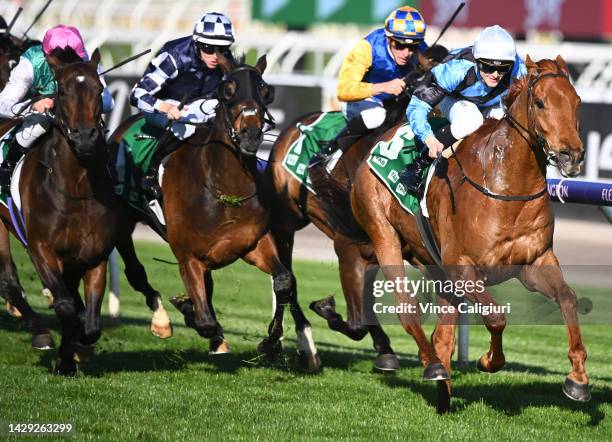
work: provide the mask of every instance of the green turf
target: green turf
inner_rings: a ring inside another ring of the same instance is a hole
[[[305,439],[309,440],[332,439],[373,440],[387,439],[482,440],[535,440],[612,439],[612,370],[610,366],[611,326],[591,325],[582,328],[589,356],[587,366],[593,388],[593,399],[589,404],[577,404],[563,397],[561,386],[570,367],[567,357],[567,343],[563,326],[510,326],[505,333],[505,352],[508,363],[502,372],[491,375],[478,373],[474,367],[466,373],[454,371],[453,413],[441,417],[435,413],[435,385],[421,381],[422,370],[416,358],[416,344],[396,326],[385,326],[401,359],[402,368],[395,376],[372,373],[373,350],[368,336],[359,344],[328,330],[324,322],[307,310],[325,369],[320,375],[305,375],[295,368],[295,335],[291,319],[286,321],[286,363],[271,368],[255,362],[256,346],[265,333],[271,308],[270,277],[240,262],[215,274],[215,306],[234,353],[216,357],[207,355],[208,342],[183,325],[179,313],[166,303],[174,324],[174,338],[163,342],[151,336],[148,330],[150,315],[141,296],[122,283],[122,318],[118,321],[109,320],[104,307],[103,334],[94,359],[81,367],[76,378],[66,379],[48,374],[57,353],[32,351],[24,326],[1,309],[0,316],[0,422],[74,422],[79,439],[132,440]],[[341,294],[335,265],[299,262],[295,266],[303,306],[330,293]],[[154,257],[174,260],[166,246],[138,244],[139,255],[165,299],[183,291],[176,266],[153,261]],[[44,308],[40,285],[25,254],[13,244],[19,272],[32,304],[45,315],[59,344],[56,316]],[[473,360],[488,347],[488,335],[482,326],[470,327],[470,351]],[[344,312],[344,301],[336,296],[339,311]]]

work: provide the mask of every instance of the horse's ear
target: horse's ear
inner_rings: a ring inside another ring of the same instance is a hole
[[[538,69],[538,67],[536,63],[531,59],[529,55],[526,55],[525,64],[527,68],[528,72],[531,72]]]
[[[217,51],[216,53],[217,55],[217,60],[220,67],[225,76],[226,75],[230,73],[232,69],[232,64],[230,60],[221,53]]]
[[[264,54],[258,59],[256,65],[255,64],[255,69],[261,74],[263,74],[267,66],[267,59],[266,54]]]
[[[560,69],[564,74],[569,76],[570,75],[568,66],[567,66],[566,62],[561,55],[557,55],[556,59],[555,60]]]
[[[431,60],[419,51],[417,54],[418,62],[423,72],[429,71],[433,66],[434,64],[433,60]]]
[[[90,59],[90,64],[91,64],[95,67],[97,67],[99,65],[101,57],[100,53],[99,48],[96,48],[93,53]]]

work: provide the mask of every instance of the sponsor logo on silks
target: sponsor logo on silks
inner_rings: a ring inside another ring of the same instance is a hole
[[[299,157],[298,155],[290,154],[288,155],[287,156],[287,164],[291,166],[294,166],[298,161]]]
[[[378,165],[382,167],[384,167],[387,165],[388,161],[388,159],[381,157],[377,156],[373,156],[372,161],[373,162]]]
[[[396,170],[391,170],[387,176],[388,179],[392,181],[391,182],[395,183],[397,182],[399,178],[399,174],[398,173]]]
[[[396,192],[397,194],[402,196],[406,196],[406,190],[403,184],[399,183],[396,188]]]
[[[305,164],[301,164],[297,166],[296,173],[301,175],[305,173],[306,167],[306,165]]]

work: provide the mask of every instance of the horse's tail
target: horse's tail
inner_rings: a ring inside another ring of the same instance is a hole
[[[328,172],[324,164],[319,164],[309,169],[309,175],[313,188],[317,195],[319,203],[322,209],[327,216],[326,222],[333,231],[341,234],[359,243],[364,243],[369,241],[367,234],[358,223],[353,214],[350,201],[350,184],[346,188],[330,174]]]

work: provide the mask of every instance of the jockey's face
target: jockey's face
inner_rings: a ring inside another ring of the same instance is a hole
[[[504,77],[512,69],[513,65],[512,63],[496,61],[485,61],[480,58],[477,62],[478,69],[481,76],[484,82],[487,86],[492,88],[497,86]]]
[[[198,44],[199,54],[201,59],[205,64],[207,68],[211,69],[215,69],[218,65],[218,61],[217,52],[219,52],[226,56],[229,54],[229,46],[216,46],[212,45]]]
[[[505,75],[504,73],[500,73],[496,71],[490,73],[486,73],[481,71],[481,75],[485,84],[489,87],[493,88],[497,86],[504,76]]]
[[[406,65],[414,53],[418,49],[419,43],[404,43],[393,39],[389,39],[389,46],[391,50],[392,54],[397,65],[402,66]]]

